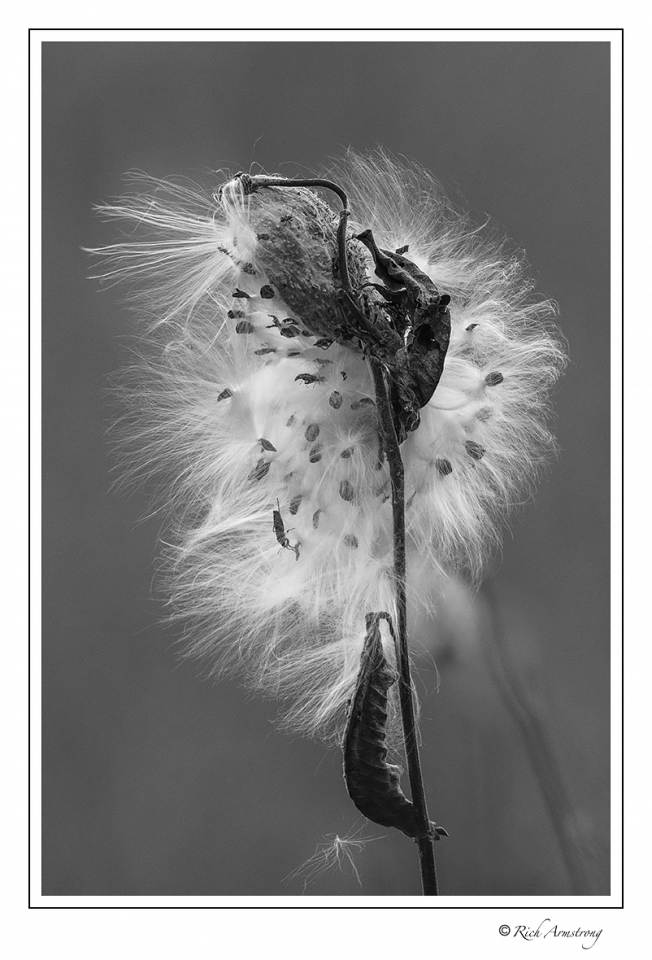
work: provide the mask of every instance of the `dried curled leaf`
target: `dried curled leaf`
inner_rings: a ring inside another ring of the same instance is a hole
[[[378,824],[397,828],[413,839],[421,835],[414,806],[402,791],[400,784],[400,768],[387,762],[387,744],[386,739],[388,691],[398,678],[385,659],[380,632],[380,619],[386,619],[392,626],[387,614],[375,613],[366,616],[366,634],[355,691],[351,702],[343,742],[344,764],[344,777],[348,792],[353,802],[363,815]],[[443,828],[431,822],[430,826],[432,834],[436,839],[447,834]]]

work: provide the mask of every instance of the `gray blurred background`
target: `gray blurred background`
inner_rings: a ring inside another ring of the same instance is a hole
[[[120,305],[120,291],[97,292],[80,247],[109,241],[90,205],[122,191],[121,174],[134,167],[159,176],[182,173],[212,185],[211,169],[247,167],[252,160],[288,175],[317,168],[348,145],[361,150],[381,145],[423,163],[477,214],[488,213],[528,251],[541,292],[558,300],[572,362],[555,395],[560,453],[533,502],[514,516],[488,589],[475,601],[460,587],[459,602],[439,628],[424,623],[418,685],[423,701],[423,760],[432,814],[452,835],[438,846],[442,893],[479,895],[609,893],[609,49],[607,43],[48,43],[44,44],[44,381],[43,892],[47,894],[297,894],[304,890],[304,878],[290,876],[328,835],[385,835],[354,854],[362,888],[346,860],[307,884],[309,894],[407,894],[420,892],[414,846],[395,833],[364,825],[345,794],[338,751],[275,730],[275,705],[252,698],[235,683],[201,680],[199,666],[180,660],[152,582],[159,527],[147,514],[147,491],[130,498],[111,492],[106,377],[123,363],[134,320]]]

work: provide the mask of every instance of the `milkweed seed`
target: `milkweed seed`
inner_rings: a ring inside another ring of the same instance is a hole
[[[344,538],[344,542],[346,546],[351,547],[349,548],[357,549],[359,545],[358,540],[356,536],[352,534],[347,534]]]
[[[354,490],[350,482],[345,479],[340,482],[339,489],[339,494],[342,499],[349,502],[353,500],[354,496]]]
[[[465,328],[467,332],[472,332],[478,325],[478,323],[471,323]]]
[[[256,235],[258,241],[263,241],[268,240],[270,239],[270,235],[266,233],[260,233]]]
[[[264,347],[254,351],[254,355],[264,355],[276,352],[276,348],[270,347]]]
[[[290,502],[289,509],[290,514],[295,515],[297,514],[303,498],[301,494],[299,494],[292,498]]]
[[[314,512],[312,519],[312,525],[314,529],[317,529],[319,525],[320,513],[322,512],[320,508]]]
[[[492,372],[487,374],[485,378],[485,383],[489,386],[494,386],[499,384],[503,382],[504,378],[502,372]]]
[[[395,250],[395,253],[399,255],[405,254],[409,249],[409,244],[408,244],[401,246]]]
[[[275,293],[273,287],[268,284],[264,284],[260,289],[260,297],[264,299],[270,299],[274,298]]]
[[[342,459],[350,459],[352,455],[353,451],[353,447],[350,447],[343,450],[340,455]]]
[[[475,441],[467,440],[465,443],[466,450],[470,457],[475,460],[481,460],[485,453],[485,448]]]
[[[288,325],[281,328],[279,332],[280,332],[281,336],[288,338],[293,338],[299,335],[299,329],[292,325]]]
[[[259,438],[258,442],[261,444],[262,449],[268,451],[273,452],[277,452],[277,448],[268,440],[265,438]]]
[[[365,397],[351,403],[351,409],[356,410],[361,408],[365,406],[375,405],[373,398]]]
[[[312,463],[318,463],[322,458],[321,448],[321,444],[317,444],[310,449],[309,461]]]
[[[249,262],[244,264],[241,268],[244,273],[251,275],[256,275],[255,267]]]
[[[448,306],[451,300],[451,296],[447,294],[442,294],[439,301],[440,306]]]
[[[491,407],[482,407],[476,414],[476,418],[480,421],[484,421],[488,420],[491,416],[493,411]]]
[[[264,478],[270,470],[270,462],[263,459],[260,459],[249,474],[247,479],[249,480],[258,481]]]
[[[435,465],[438,472],[441,476],[446,476],[451,474],[453,469],[452,465],[448,459],[444,458],[437,458],[435,461]]]
[[[320,432],[320,428],[318,424],[312,423],[306,428],[305,435],[306,440],[310,442],[316,440]]]
[[[228,398],[232,397],[233,395],[232,391],[228,388],[226,388],[217,396],[217,401],[221,401]]]
[[[233,319],[241,318],[247,316],[243,310],[229,310],[227,314],[228,318]]]
[[[326,338],[321,338],[316,341],[314,345],[315,347],[326,350],[331,346],[333,341]]]
[[[319,382],[323,382],[323,377],[318,376],[308,373],[302,373],[295,376],[295,381],[302,381],[306,384],[313,384]]]
[[[341,407],[343,400],[341,393],[337,391],[333,391],[329,397],[329,405],[335,409],[339,409]]]
[[[298,350],[294,350],[292,351],[288,351],[287,353],[287,357],[290,358],[294,358],[298,357],[302,355],[302,352]]]
[[[286,423],[286,427],[291,427],[294,423],[296,419],[295,415],[293,413],[288,419]]]
[[[254,332],[255,328],[253,324],[250,321],[242,320],[237,323],[235,329],[236,333],[241,334],[250,334]]]
[[[246,299],[251,298],[249,294],[243,291],[238,288],[236,288],[232,295],[233,298],[240,299]]]

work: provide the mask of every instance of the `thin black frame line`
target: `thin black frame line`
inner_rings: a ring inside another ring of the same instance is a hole
[[[31,910],[57,910],[102,909],[157,910],[157,909],[220,910],[220,909],[373,909],[486,910],[486,909],[522,910],[522,907],[501,907],[500,905],[459,906],[305,906],[242,905],[243,906],[219,905],[168,906],[168,905],[108,906],[108,905],[65,905],[31,904],[31,32],[48,29],[49,32],[95,32],[103,28],[28,28],[28,330],[27,330],[27,359],[28,359],[28,643],[27,644],[28,682],[28,895],[27,908]],[[624,569],[625,568],[625,504],[624,504],[624,374],[625,251],[624,250],[624,132],[625,132],[624,65],[625,28],[505,28],[499,32],[570,32],[581,29],[584,32],[619,32],[621,49],[621,904],[580,907],[576,905],[549,907],[528,904],[527,909],[625,910],[625,824],[624,824],[625,762],[624,718]],[[149,32],[196,32],[195,28],[107,28],[113,32],[133,32],[138,29],[149,29]],[[448,32],[456,28],[396,28],[397,31]],[[256,31],[258,28],[197,28],[209,32]],[[461,28],[455,32],[497,32],[494,28]],[[384,32],[395,28],[353,28],[353,32]],[[348,28],[324,28],[318,32],[352,32]],[[265,32],[285,30],[286,28],[270,28]],[[190,894],[172,895],[176,899]],[[290,32],[304,28],[287,28]]]

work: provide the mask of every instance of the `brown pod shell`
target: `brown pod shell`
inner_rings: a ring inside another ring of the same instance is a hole
[[[248,217],[254,232],[267,234],[268,238],[256,247],[256,261],[279,295],[302,320],[311,333],[325,340],[346,340],[348,323],[337,294],[341,287],[337,273],[337,238],[338,216],[315,191],[305,188],[264,187],[248,196]],[[356,244],[350,244],[348,250],[349,268],[354,289],[360,288],[366,279],[364,256]]]
[[[380,825],[397,828],[411,838],[422,836],[414,806],[402,791],[400,784],[400,768],[387,762],[387,714],[388,692],[398,677],[388,664],[384,654],[379,626],[381,618],[389,620],[388,614],[374,613],[366,616],[366,633],[355,690],[350,704],[343,742],[344,777],[348,793],[355,805],[366,818]],[[436,838],[447,835],[444,829],[430,822],[430,834]]]

